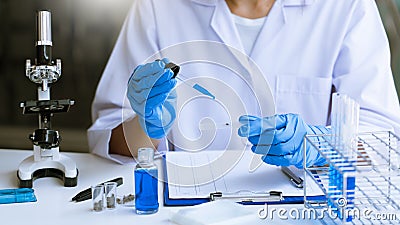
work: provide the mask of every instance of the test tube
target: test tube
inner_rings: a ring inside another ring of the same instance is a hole
[[[96,185],[91,187],[92,193],[93,210],[96,212],[102,211],[104,207],[104,186],[102,185]]]
[[[116,182],[106,182],[104,185],[105,196],[106,208],[109,209],[114,209],[116,208],[116,204],[117,184]]]
[[[357,102],[346,95],[335,93],[332,99],[331,123],[332,127],[332,139],[333,145],[337,152],[331,158],[332,162],[330,166],[329,179],[328,204],[332,207],[337,208],[335,204],[339,199],[344,197],[347,202],[346,209],[354,209],[355,175],[355,170],[354,163],[357,158],[357,139],[360,107]],[[347,216],[340,211],[337,211],[339,218],[344,221],[349,222],[354,218],[351,216]]]

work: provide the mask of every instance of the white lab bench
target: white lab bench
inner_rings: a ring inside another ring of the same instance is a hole
[[[168,220],[171,207],[164,207],[162,199],[162,183],[159,184],[159,198],[160,208],[158,213],[151,215],[136,215],[133,207],[119,206],[114,210],[104,210],[100,212],[96,212],[92,211],[92,204],[91,200],[84,201],[79,203],[71,202],[71,198],[76,194],[92,185],[96,184],[119,177],[123,177],[123,185],[118,187],[118,195],[126,195],[134,192],[133,173],[134,165],[120,165],[113,162],[88,153],[70,153],[62,152],[71,158],[76,162],[79,172],[77,187],[64,187],[59,179],[55,178],[41,178],[34,181],[33,186],[38,202],[5,204],[0,204],[0,218],[1,224],[58,225],[65,225],[80,224],[91,225],[116,224],[120,225],[145,224],[174,224]],[[0,149],[0,189],[18,188],[17,171],[19,163],[24,159],[32,154],[32,151],[22,150]],[[254,221],[250,224],[320,224],[320,221],[310,220],[284,220],[275,217],[272,222],[268,218],[264,220],[258,218],[258,210],[264,206],[245,206],[254,209]],[[284,208],[288,210],[294,207],[301,209],[304,205],[299,204],[295,205],[275,205],[274,208]],[[162,173],[161,160],[157,160],[160,176]]]

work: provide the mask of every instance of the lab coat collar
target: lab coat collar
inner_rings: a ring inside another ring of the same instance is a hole
[[[272,7],[260,32],[254,44],[253,49],[250,55],[252,58],[257,60],[258,56],[263,54],[261,53],[270,47],[269,46],[278,35],[278,34],[282,29],[286,23],[286,19],[284,7],[282,3],[286,0],[280,0],[282,1],[277,0]],[[303,1],[299,0],[297,1]]]
[[[313,4],[316,0],[276,0],[272,8],[267,17],[266,23],[262,26],[266,27],[262,29],[254,45],[253,50],[250,55],[254,60],[262,60],[259,58],[263,56],[262,52],[268,49],[268,45],[272,43],[287,22],[287,13],[286,7],[300,7],[309,6]]]
[[[314,0],[276,0],[282,2],[281,5],[286,6],[305,6],[313,4],[316,1]],[[199,4],[210,6],[215,6],[217,2],[217,1],[221,1],[223,0],[191,0]]]
[[[269,46],[265,46],[265,43],[271,43],[282,28],[286,22],[285,7],[307,6],[313,4],[315,0],[276,0],[270,12],[264,25],[268,29],[262,29],[262,30],[254,45],[253,50],[250,54],[251,57],[257,59],[261,55],[262,55],[260,51],[264,51]],[[227,45],[236,49],[243,51],[243,47],[229,9],[225,0],[191,0],[195,3],[215,8],[213,12],[210,25],[222,41]],[[239,61],[241,61],[242,66],[248,70],[248,65],[243,65],[243,57],[232,52]]]
[[[191,0],[198,4],[215,7],[215,10],[211,19],[211,26],[218,35],[226,44],[241,50],[243,50],[243,47],[237,33],[233,35],[232,31],[236,31],[236,28],[231,18],[229,7],[227,7],[225,0]],[[283,9],[286,7],[307,6],[313,4],[315,0],[276,0],[268,16],[269,17],[275,17],[276,24],[268,24],[268,27],[273,26],[269,31],[274,33],[278,31],[286,22],[285,10]]]
[[[211,6],[215,6],[217,1],[219,0],[192,0],[192,1],[202,5]]]
[[[237,30],[232,17],[228,6],[227,6],[225,1],[220,1],[219,4],[215,4],[215,9],[211,19],[211,24],[210,24],[212,28],[217,34],[223,42],[229,46],[233,47],[240,50],[243,50],[243,47],[238,33],[236,32]]]
[[[283,6],[307,6],[312,4],[316,1],[314,0],[281,0]]]

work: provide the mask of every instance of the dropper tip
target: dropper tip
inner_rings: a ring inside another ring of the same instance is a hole
[[[192,87],[201,93],[210,97],[214,100],[215,100],[215,96],[212,94],[206,89],[198,84],[196,84]]]

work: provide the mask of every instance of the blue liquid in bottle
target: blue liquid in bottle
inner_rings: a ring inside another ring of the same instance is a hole
[[[158,198],[158,170],[156,166],[153,162],[154,150],[150,148],[140,148],[138,151],[138,159],[139,161],[135,169],[134,175],[135,181],[135,206],[137,214],[152,214],[157,212],[159,207]]]

